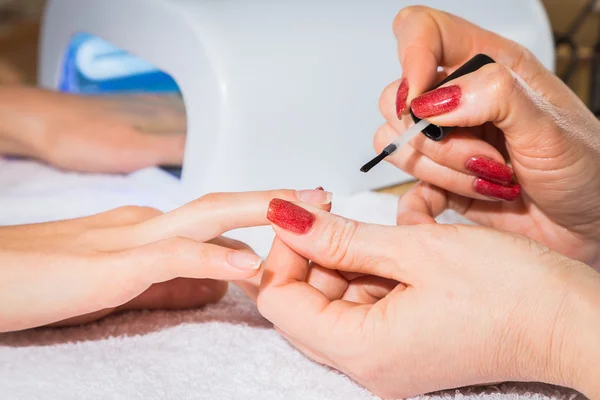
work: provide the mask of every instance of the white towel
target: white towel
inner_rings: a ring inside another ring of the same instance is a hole
[[[373,399],[372,395],[341,374],[313,363],[286,343],[258,313],[254,304],[234,287],[220,303],[195,310],[181,311],[132,312],[110,317],[87,326],[58,329],[41,329],[0,335],[0,398],[13,400],[52,399],[258,399]],[[148,205],[167,211],[178,206],[184,198],[177,195],[178,181],[154,167],[128,176],[85,175],[61,172],[29,161],[9,161],[0,159],[0,224],[5,225],[46,221],[87,215],[124,205]],[[540,399],[571,399],[582,396],[570,391],[539,384],[505,384],[497,386],[456,390],[421,398]],[[396,201],[394,196],[363,193],[354,196],[335,199],[334,212],[360,220],[393,225]],[[270,228],[236,231],[232,236],[245,241],[262,255],[267,253],[272,237]],[[440,219],[444,222],[458,221],[457,215],[447,214]]]

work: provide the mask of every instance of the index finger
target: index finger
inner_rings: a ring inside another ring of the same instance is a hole
[[[484,53],[500,63],[508,66],[525,80],[539,69],[534,57],[523,48],[514,42],[482,28],[463,19],[445,12],[422,6],[412,6],[401,10],[395,19],[393,27],[398,44],[398,55],[403,71],[403,75],[408,83],[408,103],[413,98],[430,89],[435,83],[438,65],[452,72],[478,53]]]
[[[203,242],[219,236],[231,230],[250,227],[269,225],[266,215],[269,203],[274,197],[281,197],[294,201],[309,199],[310,204],[322,206],[331,202],[331,193],[318,190],[299,191],[291,190],[273,190],[265,191],[230,193],[212,193],[204,196],[170,212],[151,219],[137,225],[121,229],[115,228],[115,235],[104,235],[104,237],[114,237],[112,243],[104,242],[103,246],[111,249],[137,246],[173,237],[184,237]]]

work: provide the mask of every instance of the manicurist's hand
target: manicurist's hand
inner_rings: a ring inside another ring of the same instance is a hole
[[[576,388],[592,398],[599,396],[597,364],[600,360],[600,349],[597,345],[600,332],[600,275],[582,263],[568,259],[525,237],[480,227],[427,224],[392,227],[364,224],[342,218],[308,205],[274,199],[268,213],[277,237],[265,263],[258,303],[259,309],[292,344],[314,360],[342,371],[378,395],[388,398],[407,397],[437,390],[500,381],[541,381]],[[310,266],[348,273],[375,276],[402,283],[389,293],[379,294],[369,302],[344,299],[340,293],[306,283]]]
[[[178,96],[162,95],[82,96],[53,92],[40,89],[15,86],[0,88],[0,154],[22,156],[37,159],[63,169],[87,172],[124,173],[155,165],[181,165],[185,146],[186,116],[183,102]]]
[[[281,190],[266,192],[231,193],[210,194],[169,213],[164,214],[154,209],[135,207],[122,208],[85,218],[57,222],[0,228],[0,333],[51,324],[67,325],[91,321],[116,311],[145,308],[184,308],[193,307],[220,299],[226,293],[227,283],[218,281],[243,281],[258,276],[262,260],[245,244],[219,236],[232,229],[268,224],[265,212],[272,197],[308,201],[317,205],[331,200],[331,194],[321,191],[299,191]]]
[[[600,144],[600,123],[577,97],[554,75],[543,67],[537,59],[523,47],[450,14],[424,7],[409,7],[399,13],[394,23],[394,31],[398,41],[398,52],[403,71],[402,78],[385,89],[379,107],[388,122],[376,133],[375,146],[378,152],[413,123],[407,109],[410,104],[415,115],[438,125],[460,127],[439,143],[420,135],[387,160],[430,185],[421,185],[400,205],[399,214],[409,213],[429,207],[432,217],[449,207],[477,223],[526,235],[562,253],[595,266],[600,266]],[[497,62],[446,84],[434,91],[426,92],[445,75],[456,69],[477,53],[487,54]],[[445,70],[441,75],[437,73],[438,64]]]

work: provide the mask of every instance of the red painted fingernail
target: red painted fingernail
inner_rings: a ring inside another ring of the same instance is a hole
[[[325,189],[321,186],[317,187],[315,190],[325,191],[323,190]]]
[[[512,181],[514,174],[511,168],[501,163],[486,157],[473,157],[467,161],[465,165],[465,168],[477,176],[485,179],[503,184],[507,184]]]
[[[276,198],[270,201],[267,216],[268,220],[280,227],[291,232],[302,235],[307,233],[313,225],[316,219],[315,215],[301,207],[288,201]]]
[[[520,196],[521,188],[519,184],[510,184],[506,186],[480,178],[477,178],[474,184],[474,190],[478,193],[485,196],[491,197],[502,200],[509,201],[514,201]]]
[[[447,113],[455,109],[459,106],[461,99],[461,87],[454,85],[451,86],[443,87],[423,94],[415,99],[411,102],[411,109],[417,118],[425,118],[439,115]]]
[[[396,98],[396,114],[399,119],[401,119],[402,115],[405,110],[407,106],[407,102],[409,87],[407,79],[403,78],[401,81],[397,91]]]

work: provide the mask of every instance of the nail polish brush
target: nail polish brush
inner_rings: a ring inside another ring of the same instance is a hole
[[[456,128],[439,126],[418,118],[414,114],[411,109],[410,113],[415,124],[391,143],[384,148],[382,152],[370,161],[361,167],[361,171],[366,173],[387,157],[394,153],[412,139],[422,132],[428,138],[435,141],[440,141]],[[494,63],[494,60],[488,56],[483,54],[478,54],[468,61],[446,78],[429,90],[434,90],[452,80],[477,70],[487,64]]]

